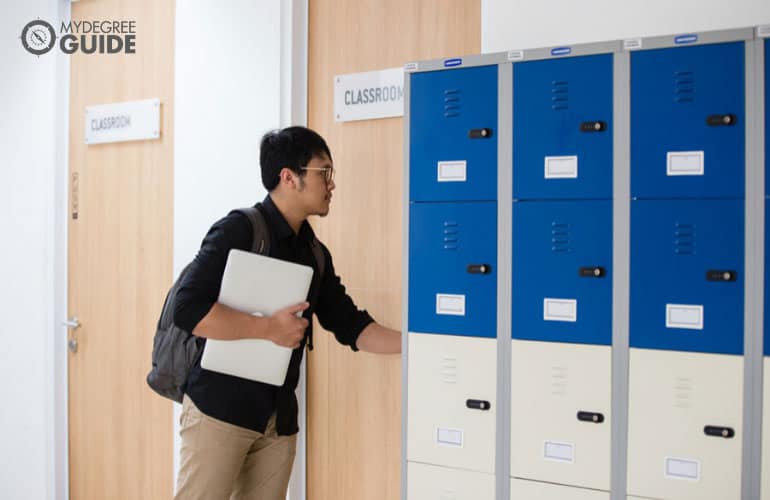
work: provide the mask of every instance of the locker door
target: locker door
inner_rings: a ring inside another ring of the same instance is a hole
[[[423,201],[496,200],[497,191],[497,65],[462,69],[419,73],[411,75],[410,118],[410,201]]]
[[[409,273],[409,331],[433,333],[487,337],[496,337],[496,257],[497,206],[495,202],[468,203],[413,203],[410,208]]]
[[[525,480],[511,479],[511,500],[609,500],[610,496],[608,492],[597,491]]]
[[[610,491],[611,364],[611,346],[603,346],[512,340],[511,476],[515,477]]]
[[[766,357],[764,359],[763,391],[762,442],[761,477],[762,479],[761,488],[761,500],[770,500],[770,358]]]
[[[556,202],[513,202],[513,271],[512,312],[513,338],[523,339],[610,345],[611,341],[612,301],[612,201],[560,201]]]
[[[745,130],[744,43],[732,43],[640,51],[631,53],[631,195],[639,198],[739,196],[744,195]]]
[[[631,201],[630,347],[732,354],[743,354],[744,201],[740,200],[663,200],[659,201]]]
[[[407,460],[494,474],[495,468],[497,345],[496,339],[486,339],[452,336],[409,333],[408,360],[409,379],[408,390],[408,409]]]
[[[613,86],[612,54],[607,54],[518,63],[514,66],[513,111],[514,199],[568,198],[608,198],[612,196],[612,120]]]
[[[741,487],[743,382],[743,356],[738,356],[637,349],[631,348],[629,362],[628,494],[652,498],[687,500],[740,500]]]
[[[410,462],[407,466],[408,472],[407,500],[495,500],[495,476],[491,474],[478,473]]]
[[[770,187],[770,178],[767,173],[770,172],[770,154],[768,154],[770,141],[770,38],[765,41],[765,112],[765,151],[766,173],[766,185],[765,192],[770,193],[769,185]]]

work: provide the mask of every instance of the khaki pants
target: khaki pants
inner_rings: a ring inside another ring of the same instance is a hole
[[[234,425],[206,416],[197,408],[189,397],[185,395],[180,423],[181,427],[180,434],[182,441],[176,499],[181,500],[244,500],[248,499],[271,500],[285,500],[289,480],[295,454],[296,436],[278,436],[275,429],[275,414],[270,419],[264,434]]]

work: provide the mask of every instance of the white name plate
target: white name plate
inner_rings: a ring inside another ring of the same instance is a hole
[[[334,105],[335,121],[340,122],[374,119],[403,116],[404,112],[404,68],[399,67],[384,70],[335,76],[334,95]]]
[[[160,100],[156,98],[145,100],[90,106],[86,106],[85,133],[85,144],[95,144],[155,139],[160,138]]]

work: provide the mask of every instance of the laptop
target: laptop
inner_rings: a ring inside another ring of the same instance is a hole
[[[232,248],[229,254],[224,272],[218,301],[223,304],[239,311],[261,316],[268,316],[283,308],[306,301],[314,268]],[[208,370],[278,386],[284,384],[293,349],[280,346],[269,340],[261,339],[216,340],[207,338],[201,361],[201,367]]]

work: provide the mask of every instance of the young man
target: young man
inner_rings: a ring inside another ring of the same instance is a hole
[[[199,337],[217,339],[262,338],[294,349],[284,386],[278,387],[201,369],[199,359],[191,371],[185,391],[181,421],[182,445],[176,499],[241,499],[284,500],[295,454],[298,409],[295,393],[303,350],[308,338],[312,349],[312,314],[316,315],[324,328],[333,332],[338,342],[357,350],[379,353],[400,353],[401,333],[375,323],[368,313],[357,309],[335,272],[329,250],[321,244],[325,263],[322,277],[311,246],[316,240],[312,229],[306,220],[309,215],[328,215],[335,183],[331,154],[323,138],[305,127],[292,127],[266,134],[262,139],[260,154],[262,181],[269,194],[257,207],[263,215],[270,233],[270,256],[314,267],[315,271],[307,302],[288,307],[269,317],[257,317],[236,311],[218,303],[217,298],[228,253],[231,248],[250,250],[253,238],[251,224],[245,215],[233,212],[212,226],[178,292],[174,319],[177,325]]]

